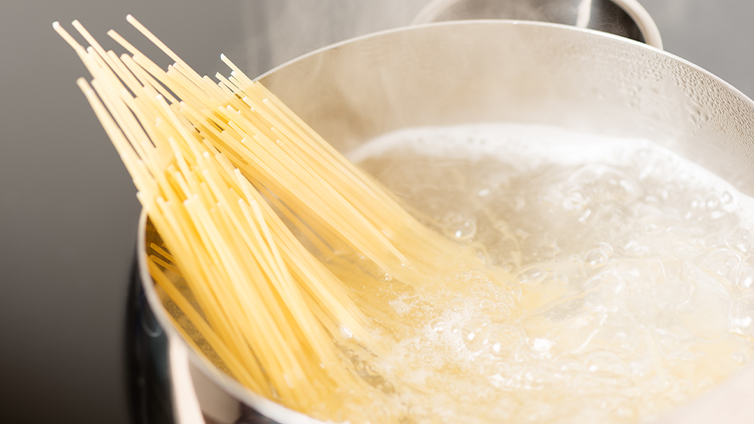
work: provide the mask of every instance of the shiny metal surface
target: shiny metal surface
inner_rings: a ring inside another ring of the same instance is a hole
[[[653,20],[643,7],[635,0],[464,0],[435,0],[428,3],[414,19],[413,24],[421,24],[446,21],[477,19],[497,19],[520,20],[557,23],[598,30],[644,42],[658,48],[663,48],[660,34]]]
[[[410,126],[502,121],[554,125],[595,134],[646,137],[701,164],[729,180],[742,192],[754,195],[754,103],[731,86],[698,67],[662,51],[616,36],[554,24],[495,21],[459,21],[389,31],[338,44],[305,56],[263,75],[260,80],[338,149],[345,152],[378,135]],[[193,365],[236,398],[279,423],[314,422],[307,417],[281,407],[246,390],[192,352]],[[147,297],[163,327],[171,327],[145,267],[150,237],[157,237],[143,214],[139,232],[139,263]],[[736,412],[746,420],[754,420],[754,410],[737,411],[729,405],[714,400],[690,405],[720,417]],[[687,417],[703,417],[692,410]],[[745,383],[752,378],[743,374]]]

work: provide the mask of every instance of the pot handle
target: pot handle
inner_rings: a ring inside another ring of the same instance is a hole
[[[659,30],[653,19],[644,7],[636,0],[610,0],[623,9],[634,21],[640,30],[644,38],[646,44],[657,48],[661,50],[663,49],[663,45]]]
[[[205,424],[189,368],[189,363],[188,350],[185,344],[178,335],[171,331],[165,331],[168,339],[168,358],[171,387],[171,397],[173,413],[176,424]]]
[[[649,45],[662,50],[663,46],[661,37],[658,29],[654,21],[644,7],[636,0],[609,0],[622,9],[632,20],[641,33],[645,44]],[[414,18],[411,24],[414,25],[436,22],[444,19],[441,14],[466,0],[432,0],[425,5]],[[583,28],[587,27],[589,22],[592,8],[592,0],[579,0],[575,6],[579,15],[575,26]],[[495,16],[495,18],[501,19],[505,19],[505,16]],[[517,1],[515,0],[489,0],[492,1]]]

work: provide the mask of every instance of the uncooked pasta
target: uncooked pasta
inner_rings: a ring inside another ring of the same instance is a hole
[[[77,81],[134,180],[139,199],[165,243],[152,248],[150,274],[185,320],[176,324],[199,350],[211,352],[213,362],[248,388],[289,407],[326,419],[343,418],[344,401],[354,410],[372,404],[382,392],[371,389],[358,367],[359,358],[380,354],[376,333],[395,336],[412,332],[411,326],[397,319],[384,302],[374,298],[369,291],[389,280],[408,291],[426,285],[439,270],[483,266],[474,249],[463,248],[418,221],[386,189],[340,154],[259,83],[247,78],[228,58],[221,57],[232,71],[229,77],[217,74],[217,82],[199,75],[130,15],[127,20],[175,61],[165,72],[114,31],[108,34],[131,54],[118,55],[103,48],[76,20],[72,24],[91,46],[84,48],[56,22],[53,28],[72,46],[94,78],[90,83],[82,78]],[[185,280],[186,288],[175,282]]]

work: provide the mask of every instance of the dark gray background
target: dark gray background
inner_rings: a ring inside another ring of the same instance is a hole
[[[50,24],[57,19],[71,31],[70,20],[79,19],[103,44],[107,42],[106,30],[113,28],[140,46],[148,46],[124,20],[127,12],[135,15],[200,73],[227,72],[218,57],[222,51],[254,75],[296,55],[347,36],[407,24],[425,1],[300,0],[287,2],[254,0],[24,1],[0,0],[0,239],[0,421],[12,423],[41,422],[124,423],[129,421],[124,369],[124,323],[128,276],[133,257],[139,208],[130,179],[74,81],[86,72],[71,49],[53,31]],[[642,2],[657,22],[667,50],[709,70],[750,96],[754,95],[753,2],[746,0],[646,0]],[[267,36],[270,26],[291,23],[294,30],[282,39]],[[151,56],[155,50],[143,48]]]

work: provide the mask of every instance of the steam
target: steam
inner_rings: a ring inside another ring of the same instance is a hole
[[[248,62],[247,67],[249,75],[258,75],[301,55],[337,42],[378,31],[408,25],[428,0],[388,0],[374,1],[352,0],[257,0],[242,2],[242,9]]]

